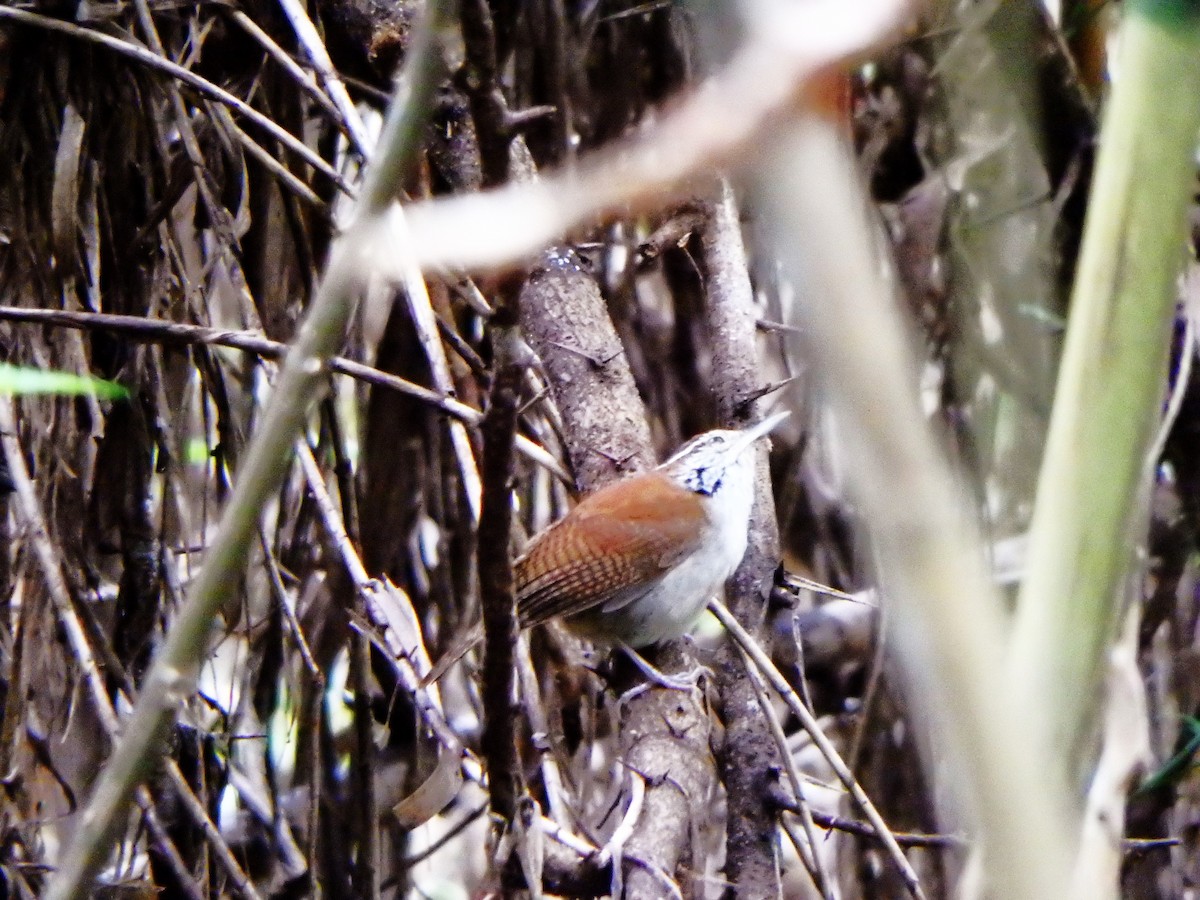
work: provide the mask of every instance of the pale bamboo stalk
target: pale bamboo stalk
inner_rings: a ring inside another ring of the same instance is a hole
[[[1039,480],[1026,576],[1017,607],[1009,670],[1028,696],[1048,703],[1047,719],[1037,735],[1066,780],[1074,780],[1087,765],[1087,746],[1100,715],[1105,657],[1128,599],[1123,586],[1136,564],[1136,549],[1144,544],[1149,489],[1155,462],[1148,456],[1161,415],[1178,277],[1184,260],[1186,224],[1200,115],[1200,6],[1184,0],[1139,0],[1126,5],[1115,84],[1105,114],[1053,411]]]
[[[872,539],[883,587],[894,608],[895,643],[914,701],[927,718],[932,744],[949,758],[956,807],[979,826],[991,892],[1012,900],[1063,896],[1070,867],[1072,830],[1062,787],[1054,779],[1044,755],[1035,753],[1024,737],[1027,721],[1039,711],[1021,707],[1004,665],[1008,625],[965,499],[918,406],[915,361],[876,246],[882,241],[874,231],[854,165],[837,125],[812,115],[788,128],[772,145],[769,160],[758,173],[755,187],[771,242],[804,294],[808,344],[833,411],[845,431],[848,471]]]

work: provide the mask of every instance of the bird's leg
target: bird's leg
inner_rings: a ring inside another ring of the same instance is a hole
[[[642,674],[648,679],[648,683],[641,684],[624,693],[619,700],[619,705],[632,699],[655,685],[673,690],[696,691],[701,678],[712,673],[707,667],[695,666],[690,671],[679,676],[668,675],[655,667],[634,649],[626,644],[622,643],[617,646]]]

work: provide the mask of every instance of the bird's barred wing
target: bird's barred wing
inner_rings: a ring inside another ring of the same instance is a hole
[[[634,601],[653,588],[674,565],[699,547],[707,522],[699,496],[682,490],[663,475],[652,473],[638,478],[637,491],[624,481],[587,497],[568,515],[535,539],[527,552],[516,564],[518,614],[522,625],[528,627],[558,616],[569,616],[602,604],[608,611]]]

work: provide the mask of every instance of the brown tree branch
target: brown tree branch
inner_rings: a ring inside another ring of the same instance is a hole
[[[651,468],[655,461],[645,411],[600,290],[573,250],[560,246],[545,253],[531,272],[521,294],[522,328],[544,368],[552,395],[564,421],[564,439],[579,488],[592,490],[622,475]]]
[[[516,426],[520,391],[529,354],[518,333],[515,296],[499,306],[491,327],[496,366],[483,425],[483,505],[479,523],[477,558],[485,640],[483,684],[484,725],[482,747],[488,766],[491,811],[510,824],[516,811],[521,781],[516,745],[514,690],[514,661],[519,632],[516,610],[513,566],[510,548],[512,517],[513,440]]]
[[[596,281],[572,250],[557,247],[544,254],[520,293],[523,330],[544,365],[550,389],[564,422],[564,439],[581,488],[590,490],[629,472],[648,469],[654,461],[646,415],[621,344]],[[644,864],[627,866],[626,897],[663,897],[662,872],[674,874],[690,848],[692,819],[703,812],[715,778],[709,746],[709,716],[695,698],[677,691],[649,690],[627,702],[621,724],[621,747],[626,764],[647,777],[643,807],[627,845],[627,854]],[[675,664],[686,669],[691,660],[677,650],[671,654]]]
[[[718,760],[726,792],[726,873],[738,897],[774,896],[781,890],[776,845],[775,815],[766,793],[783,764],[754,687],[742,668],[736,649],[727,643],[720,650],[715,671],[720,713],[725,725],[725,740]],[[754,419],[754,403],[745,402],[760,386],[754,302],[735,200],[728,184],[722,183],[717,198],[707,206],[704,227],[700,234],[707,301],[707,323],[713,351],[713,390],[724,427],[742,427]],[[761,630],[773,574],[780,562],[779,540],[765,447],[757,448],[757,473],[747,552],[728,586],[730,608],[752,634]]]

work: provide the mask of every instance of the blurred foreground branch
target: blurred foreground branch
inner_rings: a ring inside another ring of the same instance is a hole
[[[896,605],[897,643],[914,698],[951,751],[957,800],[981,828],[989,883],[998,895],[1013,898],[1059,896],[1070,868],[1066,808],[1061,786],[1049,779],[1044,761],[1021,737],[1030,709],[1022,709],[1003,668],[1007,626],[967,505],[921,413],[908,339],[877,255],[877,240],[852,163],[835,124],[812,114],[780,133],[756,179],[756,196],[766,217],[771,240],[785,267],[811,297],[805,305],[812,354],[831,404],[849,436],[847,462],[871,532],[882,583]]]

